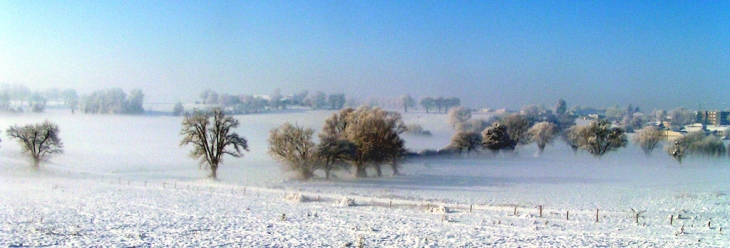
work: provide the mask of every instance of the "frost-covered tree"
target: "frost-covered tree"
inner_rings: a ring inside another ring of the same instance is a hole
[[[246,139],[232,131],[239,126],[238,120],[224,114],[221,108],[215,108],[209,112],[202,112],[198,110],[194,110],[190,116],[186,116],[183,120],[181,134],[184,137],[180,144],[181,147],[190,144],[194,147],[189,156],[198,159],[202,168],[211,170],[210,178],[217,179],[217,170],[219,166],[223,161],[223,155],[227,154],[234,157],[243,157],[243,151],[248,151],[248,144]]]
[[[200,97],[202,101],[203,104],[218,104],[219,102],[219,96],[217,92],[211,89],[207,89],[200,93]]]
[[[139,89],[134,89],[132,90],[131,90],[126,102],[126,111],[124,111],[128,114],[140,114],[144,113],[143,105],[144,101],[144,96],[143,92]]]
[[[173,108],[172,113],[175,116],[179,116],[183,114],[185,110],[181,102],[179,102],[175,104]]]
[[[282,100],[283,100],[283,95],[281,94],[281,90],[280,88],[276,88],[270,96],[269,102],[269,106],[273,109],[283,109],[286,107],[285,106]]]
[[[517,145],[523,145],[529,143],[529,138],[527,135],[527,133],[532,124],[528,118],[523,115],[517,114],[511,114],[504,117],[501,122],[505,127],[511,139],[514,140]]]
[[[408,113],[408,109],[409,107],[411,108],[415,107],[415,101],[409,94],[405,94],[400,97],[400,102],[404,108],[404,112]]]
[[[719,138],[713,135],[707,135],[701,131],[695,131],[687,134],[675,140],[676,144],[675,147],[669,146],[665,148],[668,153],[676,157],[675,153],[678,147],[680,155],[697,155],[715,157],[724,156],[727,152],[723,141]]]
[[[479,133],[468,131],[458,131],[452,136],[451,141],[449,147],[455,149],[460,153],[465,150],[469,153],[474,150],[478,149],[482,144],[482,137]]]
[[[578,127],[571,131],[576,133],[572,134],[576,139],[576,142],[579,148],[583,149],[595,156],[599,157],[605,154],[606,152],[616,150],[620,148],[625,147],[628,142],[627,137],[623,129],[619,127],[611,127],[611,124],[605,120],[600,120],[594,121],[590,124],[591,125]]]
[[[327,104],[327,96],[324,92],[320,91],[316,91],[314,94],[310,94],[306,100],[305,100],[309,106],[313,109],[320,109],[326,106]]]
[[[467,122],[472,117],[471,112],[468,108],[462,106],[460,107],[456,107],[452,108],[448,111],[447,118],[447,123],[453,127],[456,128],[457,124]]]
[[[355,150],[354,155],[347,161],[355,167],[355,176],[361,178],[367,176],[366,167],[371,164],[376,170],[378,176],[382,176],[381,165],[389,162],[397,174],[397,165],[396,161],[405,153],[404,142],[398,135],[406,130],[406,128],[401,116],[396,112],[387,111],[377,108],[362,106],[356,110],[351,108],[341,110],[326,120],[322,132],[323,134],[337,139],[342,138],[347,140],[354,144]]]
[[[496,121],[492,126],[486,129],[481,133],[482,137],[482,146],[485,148],[493,151],[508,150],[510,151],[515,149],[517,143],[510,136],[507,130],[506,126]]]
[[[458,132],[462,131],[465,132],[473,132],[478,134],[486,128],[490,126],[491,124],[490,122],[484,119],[478,118],[480,119],[469,119],[469,120],[465,122],[461,122],[456,124],[455,129]]]
[[[555,124],[548,122],[539,122],[532,126],[528,131],[528,136],[530,140],[536,143],[540,151],[543,152],[547,144],[551,143],[554,139],[555,136],[558,132],[557,126]]]
[[[287,170],[294,171],[304,180],[308,180],[314,176],[314,172],[317,168],[318,164],[316,160],[316,150],[315,145],[312,141],[314,130],[310,128],[305,128],[293,125],[287,122],[275,129],[271,130],[268,138],[269,148],[268,152],[272,157],[286,166]]]
[[[646,126],[638,131],[633,137],[634,142],[638,144],[642,149],[646,155],[646,156],[650,156],[653,150],[656,146],[664,137],[663,132],[656,127],[652,126]]]
[[[79,104],[79,96],[75,89],[68,89],[61,92],[61,97],[63,98],[64,104],[70,108],[72,112],[73,113],[78,106]]]
[[[32,168],[38,171],[40,162],[55,154],[59,154],[63,153],[63,143],[59,135],[60,130],[57,125],[48,121],[42,123],[25,125],[21,127],[16,125],[9,128],[6,133],[11,140],[16,139],[24,151],[30,155],[32,162]]]
[[[330,105],[330,108],[334,110],[341,109],[345,106],[346,102],[346,99],[345,94],[341,93],[337,93],[339,94],[331,94],[328,96],[328,100],[327,100]]]
[[[659,109],[660,110],[655,110],[653,115],[656,119],[656,121],[661,122],[665,120],[667,116],[667,112],[665,110]]]

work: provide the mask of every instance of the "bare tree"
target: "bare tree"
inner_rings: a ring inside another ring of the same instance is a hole
[[[662,122],[666,119],[667,115],[667,112],[665,110],[659,109],[654,111],[654,116],[658,122]]]
[[[458,132],[462,131],[465,132],[473,132],[478,134],[486,128],[490,126],[492,124],[488,121],[480,118],[481,119],[471,119],[465,122],[457,123],[454,129]]]
[[[528,131],[528,136],[532,141],[536,143],[541,153],[543,152],[547,144],[551,143],[553,141],[555,136],[558,132],[557,126],[555,124],[548,122],[539,122],[532,126]]]
[[[530,120],[523,115],[517,114],[511,114],[506,116],[502,119],[502,123],[505,127],[508,133],[510,138],[516,142],[516,144],[521,145],[527,144],[529,142],[529,138],[527,135],[527,133],[532,124]]]
[[[459,131],[453,135],[449,147],[455,149],[460,153],[465,150],[469,153],[474,150],[478,149],[482,144],[482,138],[480,134],[475,132],[463,131]]]
[[[182,124],[181,134],[184,137],[179,146],[184,146],[189,144],[193,144],[193,149],[190,154],[190,157],[199,159],[201,167],[211,170],[210,178],[217,179],[217,170],[219,166],[223,161],[223,155],[227,154],[236,157],[243,157],[243,151],[248,151],[248,147],[247,140],[236,133],[232,131],[239,126],[238,120],[224,114],[221,108],[215,108],[210,112],[203,112],[195,110],[193,114],[184,118]],[[233,149],[229,149],[232,145]]]
[[[31,124],[20,127],[16,125],[11,127],[7,130],[7,134],[10,139],[17,139],[23,150],[29,154],[32,160],[32,168],[38,171],[40,162],[55,154],[59,154],[63,153],[63,143],[59,135],[59,129],[57,125],[48,121],[44,121],[43,123],[35,124]]]
[[[411,108],[415,107],[415,100],[408,94],[406,94],[400,97],[400,99],[401,103],[404,108],[404,112],[408,113],[408,109],[409,107]]]
[[[311,141],[314,130],[309,128],[304,128],[299,126],[295,126],[287,122],[275,129],[271,130],[268,138],[269,148],[269,154],[278,161],[286,165],[288,170],[297,172],[304,180],[308,180],[314,176],[314,172],[317,168],[315,144]]]
[[[618,127],[611,127],[611,124],[605,120],[600,120],[594,121],[590,124],[591,125],[578,127],[572,130],[573,134],[572,134],[577,140],[578,147],[588,151],[595,156],[599,157],[605,154],[606,152],[616,150],[622,147],[625,147],[627,143],[627,138],[623,129]]]
[[[671,120],[671,124],[674,126],[682,126],[691,123],[693,120],[694,113],[691,111],[681,107],[673,110],[668,113],[668,118],[672,119]]]
[[[435,106],[435,100],[431,97],[424,97],[419,100],[419,104],[426,110],[426,113],[429,113],[429,110]]]
[[[447,123],[449,123],[452,127],[456,128],[459,123],[464,123],[466,122],[472,117],[471,112],[468,108],[462,106],[460,107],[456,107],[452,108],[448,111],[447,118]]]
[[[650,156],[653,150],[658,143],[662,140],[664,136],[661,130],[656,127],[652,126],[646,126],[638,131],[633,137],[633,140],[640,145],[646,156]]]

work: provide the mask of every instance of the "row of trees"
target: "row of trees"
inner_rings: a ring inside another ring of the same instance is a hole
[[[445,112],[449,109],[453,107],[460,106],[462,101],[458,98],[454,97],[445,98],[441,97],[436,98],[428,96],[430,97],[424,97],[419,100],[419,103],[423,108],[428,113],[430,109],[436,108],[437,112],[440,113],[443,108],[443,112]]]
[[[81,98],[81,103],[80,110],[85,113],[96,114],[140,114],[144,113],[143,105],[144,101],[144,93],[139,89],[131,90],[129,96],[121,88],[110,88],[112,89],[98,90],[88,95],[83,95]]]
[[[259,96],[244,94],[235,95],[223,93],[219,95],[217,92],[210,89],[201,92],[200,97],[202,104],[219,106],[223,108],[225,112],[236,114],[255,113],[269,110],[285,109],[287,105],[294,106],[306,106],[315,109],[340,109],[344,107],[346,102],[344,94],[330,94],[328,95],[321,91],[317,91],[311,94],[306,90],[299,93],[288,96],[282,95],[281,90],[277,88],[269,96]]]
[[[270,132],[269,141],[269,154],[286,166],[288,170],[295,171],[304,179],[312,178],[316,170],[324,170],[327,180],[333,170],[354,168],[356,178],[367,177],[367,168],[373,167],[378,176],[382,176],[382,164],[390,164],[394,174],[398,174],[398,161],[406,152],[403,139],[399,136],[406,128],[399,113],[371,107],[363,106],[357,109],[347,108],[339,111],[326,120],[319,137],[320,143],[316,144],[312,141],[314,130],[286,123]]]
[[[67,106],[69,106],[72,110],[78,106],[78,101],[79,97],[75,89],[66,89],[62,90],[57,88],[52,88],[40,91],[32,91],[27,87],[23,85],[3,85],[0,91],[0,111],[7,112],[15,112],[13,113],[23,112],[24,105],[26,104],[30,111],[39,113],[44,111],[48,101],[62,103]]]

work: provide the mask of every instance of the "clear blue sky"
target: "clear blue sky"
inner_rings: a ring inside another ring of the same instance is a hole
[[[290,1],[0,1],[0,83],[26,85],[34,89],[51,87],[74,88],[83,93],[107,87],[142,88],[150,101],[191,100],[206,88],[233,93],[268,94],[279,86],[286,94],[302,90],[340,92],[361,97],[380,95],[391,97],[409,93],[413,96],[459,96],[467,106],[518,109],[525,104],[544,104],[552,107],[561,96],[571,105],[603,107],[632,104],[646,110],[683,106],[695,109],[701,103],[705,108],[730,109],[730,1]]]

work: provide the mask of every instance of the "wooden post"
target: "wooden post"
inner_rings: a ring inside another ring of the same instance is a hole
[[[599,222],[599,209],[597,209],[596,212],[596,222]]]
[[[513,215],[513,216],[517,216],[517,206],[514,206]]]
[[[674,225],[673,224],[673,215],[670,215],[670,226]]]
[[[543,214],[543,206],[541,205],[539,205],[539,217],[541,218],[543,217],[542,212]]]
[[[569,220],[569,211],[566,210],[566,220]]]
[[[317,202],[321,201],[320,200],[320,196],[318,194],[317,196]]]
[[[473,205],[474,204],[470,204],[469,212],[472,213]]]
[[[390,200],[389,203],[389,209],[393,208],[392,207],[392,200]]]
[[[711,219],[710,219],[707,224],[708,228],[711,228]]]

